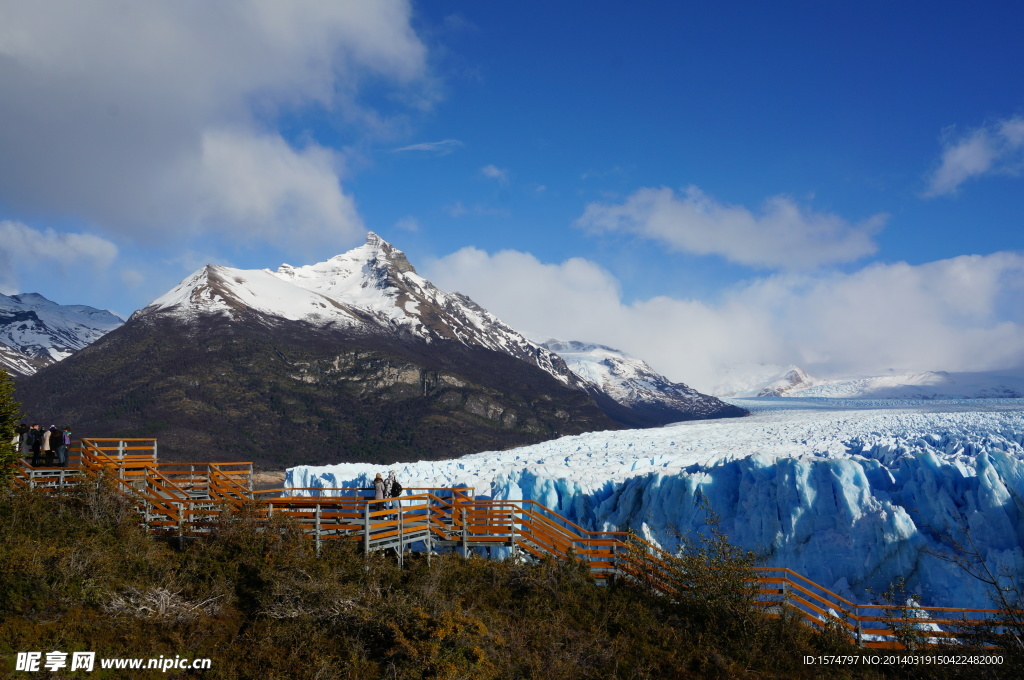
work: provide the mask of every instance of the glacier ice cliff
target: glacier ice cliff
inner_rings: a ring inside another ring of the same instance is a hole
[[[741,400],[755,414],[745,419],[677,424],[654,430],[590,433],[503,452],[486,452],[457,459],[392,466],[406,487],[464,485],[495,499],[534,499],[590,529],[633,530],[669,549],[677,549],[680,537],[707,531],[707,511],[710,507],[732,542],[765,554],[768,565],[788,567],[847,597],[868,602],[901,576],[926,605],[990,607],[986,586],[936,555],[948,551],[948,538],[976,548],[990,569],[1022,583],[1024,571],[1024,400],[924,402],[862,402],[842,400]],[[380,467],[347,464],[289,469],[285,485],[315,489],[367,485]]]

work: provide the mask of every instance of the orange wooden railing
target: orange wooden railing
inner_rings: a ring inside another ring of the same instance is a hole
[[[15,476],[15,483],[47,491],[75,486],[90,475],[108,475],[120,490],[134,499],[150,533],[177,536],[181,539],[211,533],[220,514],[249,507],[256,521],[267,522],[281,514],[315,542],[318,555],[325,541],[357,541],[365,551],[392,549],[401,562],[409,545],[420,542],[428,558],[439,547],[505,555],[584,560],[599,583],[622,577],[641,582],[655,591],[673,598],[686,597],[676,576],[682,570],[674,556],[627,532],[590,531],[533,500],[481,500],[466,488],[409,488],[400,499],[374,501],[371,489],[289,489],[253,490],[251,463],[165,463],[158,461],[156,439],[92,439],[75,442],[72,465],[65,469],[34,467],[23,461]],[[854,643],[871,648],[900,646],[898,639],[907,628],[916,628],[925,644],[973,639],[977,634],[1001,633],[1000,611],[989,609],[912,607],[913,617],[900,616],[899,607],[854,603],[786,568],[758,567],[756,573],[756,603],[771,617],[788,611],[813,627],[842,629]],[[397,500],[400,507],[388,507]]]

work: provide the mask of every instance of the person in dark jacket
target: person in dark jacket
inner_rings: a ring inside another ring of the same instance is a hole
[[[31,463],[32,467],[38,467],[40,464],[40,457],[42,442],[42,435],[39,424],[33,424],[30,429],[28,442],[29,448],[32,454]]]
[[[21,423],[17,429],[18,437],[18,450],[19,454],[22,458],[26,458],[29,454],[28,438],[29,426],[25,423]]]
[[[401,503],[398,499],[402,492],[402,487],[398,482],[394,470],[388,472],[388,476],[385,482],[386,498],[393,499],[388,502],[389,509],[401,509]]]

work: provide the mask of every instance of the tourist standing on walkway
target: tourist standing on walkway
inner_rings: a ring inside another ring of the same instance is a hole
[[[19,455],[23,458],[27,457],[29,453],[28,438],[29,426],[25,423],[20,423],[17,430],[18,439],[17,444],[17,448]]]
[[[391,509],[400,509],[401,507],[400,501],[396,499],[401,495],[403,488],[397,479],[394,470],[388,472],[388,477],[385,483],[387,492],[387,497],[392,499],[389,504]]]
[[[42,434],[40,431],[40,426],[37,424],[33,424],[30,429],[29,434],[29,447],[32,453],[31,464],[34,468],[40,466],[40,457],[42,441]]]
[[[374,500],[382,500],[385,498],[384,489],[384,481],[381,474],[377,473],[373,483],[374,489]]]
[[[51,425],[50,428],[42,432],[42,443],[41,448],[45,461],[45,466],[49,467],[53,465],[53,450],[51,442],[54,438],[55,430],[56,430],[55,426]]]
[[[70,427],[64,426],[62,430],[58,433],[59,441],[57,450],[58,456],[58,463],[60,467],[66,467],[68,460],[68,453],[71,442],[71,432]]]

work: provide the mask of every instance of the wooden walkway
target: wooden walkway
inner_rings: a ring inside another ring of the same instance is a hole
[[[411,548],[430,555],[442,549],[461,551],[467,557],[472,550],[491,557],[579,559],[586,562],[598,583],[624,577],[645,583],[653,590],[672,596],[673,558],[659,548],[626,532],[590,532],[533,500],[500,501],[476,499],[470,488],[410,488],[399,499],[376,501],[368,489],[290,489],[254,490],[252,463],[182,463],[158,461],[156,439],[85,439],[77,443],[67,468],[33,467],[25,460],[15,474],[15,484],[45,490],[60,490],[79,484],[90,475],[110,475],[121,490],[135,501],[144,524],[151,533],[185,538],[211,533],[219,513],[251,507],[260,522],[284,514],[315,543],[318,555],[327,541],[355,541],[365,552],[391,550],[401,562]],[[998,610],[932,607],[914,607],[913,619],[901,618],[893,606],[856,604],[786,568],[757,568],[758,602],[772,616],[788,609],[814,628],[841,628],[855,644],[869,648],[898,648],[898,631],[912,624],[930,642],[972,639],[976,632],[998,630]]]

